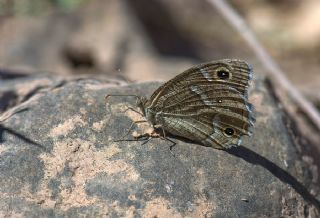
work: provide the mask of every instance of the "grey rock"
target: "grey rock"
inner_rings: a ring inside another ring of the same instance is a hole
[[[133,94],[149,96],[161,83],[146,83],[121,86],[106,80],[80,79],[64,81],[55,77],[32,77],[22,78],[1,84],[0,93],[11,90],[17,97],[12,104],[7,103],[10,109],[1,115],[0,138],[0,216],[49,217],[95,217],[99,216],[118,217],[283,217],[289,216],[300,217],[319,217],[319,200],[314,197],[317,186],[316,170],[311,170],[312,159],[307,158],[309,165],[304,161],[290,132],[286,116],[277,103],[262,79],[257,79],[250,93],[250,101],[255,105],[257,122],[252,137],[243,138],[242,146],[225,151],[215,149],[170,136],[177,143],[170,152],[170,142],[154,137],[146,143],[142,141],[129,141],[113,142],[125,134],[133,121],[141,120],[142,116],[126,108],[134,106],[135,99],[128,97],[112,97],[106,103],[104,96],[108,94]],[[28,87],[40,80],[47,81],[47,85],[31,93],[28,98],[22,101],[21,93],[28,94],[23,87]],[[148,132],[149,128],[146,123],[134,125],[133,133],[138,134]],[[130,132],[126,138],[132,139],[134,135]]]

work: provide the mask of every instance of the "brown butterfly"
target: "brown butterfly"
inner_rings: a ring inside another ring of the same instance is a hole
[[[201,64],[191,68],[178,75],[161,86],[153,93],[149,99],[138,96],[137,106],[139,107],[149,123],[171,134],[183,137],[217,149],[225,149],[234,146],[240,145],[242,135],[251,135],[253,125],[255,121],[253,114],[253,107],[248,101],[248,91],[249,81],[252,77],[252,68],[244,61],[233,59],[225,59]]]

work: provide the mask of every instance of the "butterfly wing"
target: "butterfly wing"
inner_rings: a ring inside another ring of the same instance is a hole
[[[176,91],[191,84],[209,83],[210,84],[221,84],[229,86],[234,88],[240,92],[243,96],[247,97],[248,94],[247,89],[249,84],[249,80],[251,80],[253,73],[251,66],[245,62],[240,60],[234,59],[224,59],[226,60],[214,61],[197,65],[189,69],[178,75],[161,86],[154,92],[150,98],[151,105],[157,104],[159,100],[164,99],[166,95]],[[229,74],[230,78],[226,78],[225,73]]]
[[[227,148],[231,146],[240,144],[240,137],[243,135],[250,135],[254,120],[252,110],[252,106],[248,101],[248,87],[252,74],[251,67],[245,62],[238,60],[223,60],[221,61],[211,62],[199,65],[189,69],[166,83],[153,93],[146,106],[152,111],[158,114],[156,117],[156,123],[161,125],[167,131],[173,134],[188,138],[192,140],[199,141],[205,145],[217,148]]]
[[[231,136],[226,135],[224,127],[230,125],[226,125],[222,122],[218,116],[212,119],[208,116],[204,115],[196,118],[194,117],[189,117],[185,118],[177,117],[173,118],[169,116],[163,118],[164,123],[164,129],[169,132],[175,135],[181,136],[189,139],[193,141],[197,141],[203,144],[203,145],[219,149],[223,149],[228,148],[235,145],[240,145],[241,141],[240,137],[235,135]],[[208,121],[212,120],[211,123]]]

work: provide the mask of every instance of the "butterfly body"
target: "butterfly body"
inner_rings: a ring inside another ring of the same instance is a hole
[[[147,120],[153,125],[161,128],[169,133],[196,141],[206,146],[210,146],[219,149],[224,149],[241,143],[241,136],[251,134],[251,130],[255,121],[253,117],[252,106],[248,101],[248,89],[249,81],[252,77],[252,68],[245,62],[240,60],[230,59],[210,62],[198,65],[189,69],[170,80],[157,89],[149,99],[141,97],[138,105],[141,109]]]

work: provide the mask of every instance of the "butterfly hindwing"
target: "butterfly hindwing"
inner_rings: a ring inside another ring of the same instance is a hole
[[[209,119],[213,116],[205,116],[205,115],[198,117],[175,117],[173,120],[171,116],[163,117],[163,119],[165,126],[163,126],[167,131],[175,135],[185,137],[194,141],[197,141],[203,144],[203,145],[213,147],[219,149],[229,148],[233,145],[237,145],[241,143],[240,135],[240,131],[235,131],[233,136],[229,136],[224,132],[227,125],[224,124],[217,115],[211,119]]]

